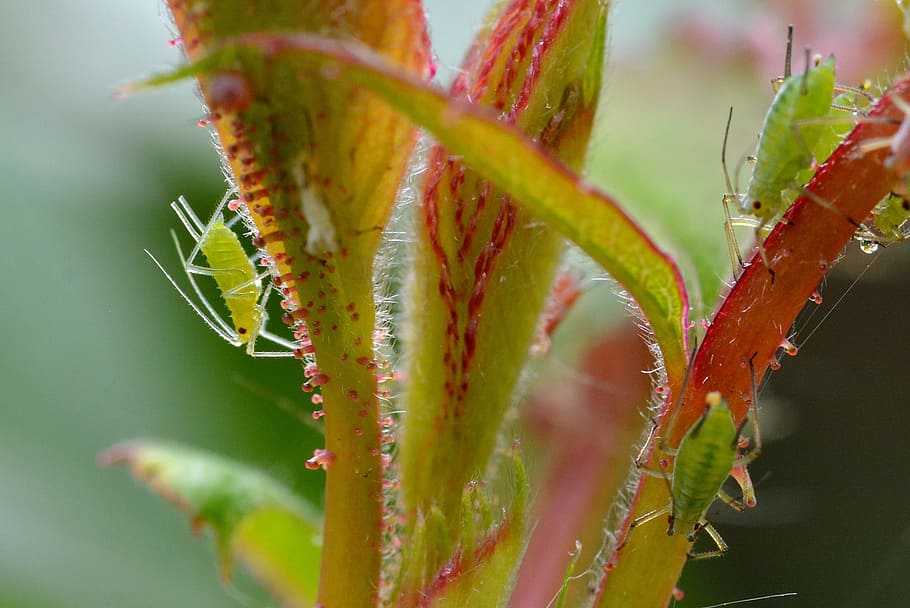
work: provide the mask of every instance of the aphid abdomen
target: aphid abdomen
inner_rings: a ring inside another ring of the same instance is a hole
[[[680,444],[673,468],[672,490],[672,522],[668,534],[681,533],[690,534],[701,520],[705,512],[714,500],[731,470],[738,451],[737,445],[738,433],[728,406],[718,393],[709,393],[707,400],[708,408],[703,416],[687,433]]]
[[[262,323],[262,313],[258,306],[261,287],[254,267],[243,248],[236,234],[221,221],[217,221],[208,231],[206,237],[200,244],[200,248],[206,259],[227,306],[231,313],[232,320],[240,343],[245,343],[249,340],[251,333],[257,331]]]
[[[767,112],[760,136],[755,165],[742,205],[743,210],[764,220],[773,220],[784,211],[781,192],[794,186],[796,175],[811,164],[811,151],[818,142],[825,127],[821,122],[828,115],[833,99],[835,80],[833,56],[816,66],[809,68],[808,74],[793,74],[783,82]]]

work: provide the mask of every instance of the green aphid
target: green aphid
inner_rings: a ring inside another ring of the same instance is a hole
[[[903,196],[895,193],[889,193],[875,207],[868,218],[855,232],[854,239],[859,241],[861,249],[867,253],[875,253],[880,246],[904,241],[910,238],[910,201]]]
[[[740,450],[746,443],[741,437],[741,427],[736,426],[728,405],[719,392],[711,392],[706,397],[706,409],[704,414],[687,432],[676,450],[661,448],[665,453],[675,457],[672,473],[649,471],[649,473],[670,479],[671,500],[669,505],[640,516],[632,522],[633,527],[668,513],[668,535],[685,534],[689,541],[694,541],[703,529],[716,544],[717,550],[689,554],[690,558],[698,559],[721,556],[729,547],[705,517],[708,509],[717,498],[739,511],[756,504],[754,490],[744,467],[758,457],[761,449],[758,427],[754,415],[755,445],[749,452],[740,455]],[[744,497],[739,500],[733,498],[721,488],[731,473],[742,487]]]
[[[777,220],[786,209],[787,203],[783,192],[799,188],[798,174],[812,165],[812,153],[827,127],[821,120],[828,116],[832,105],[835,83],[835,71],[834,56],[808,67],[804,73],[791,75],[783,81],[766,115],[759,139],[759,144],[751,177],[745,193],[739,199],[741,210],[760,219],[763,225]]]
[[[183,269],[201,305],[191,299],[151,253],[147,253],[182,297],[213,331],[234,346],[246,345],[246,354],[257,357],[294,357],[295,344],[265,330],[264,325],[267,317],[265,307],[272,288],[269,282],[263,292],[261,281],[268,273],[257,273],[254,265],[230,225],[224,222],[222,210],[233,193],[229,192],[217,207],[209,223],[203,223],[182,196],[170,205],[196,244],[186,258],[174,232],[172,234]],[[213,277],[231,317],[232,323],[228,323],[208,300],[195,280],[198,275]],[[259,336],[287,349],[275,352],[255,351],[255,343]],[[196,260],[201,252],[209,266],[198,265]]]

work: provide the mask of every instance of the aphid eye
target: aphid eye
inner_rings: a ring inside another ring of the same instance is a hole
[[[903,199],[901,205],[901,206],[904,211],[910,211],[910,203],[907,199]]]
[[[242,335],[246,334],[248,330],[246,328],[242,327],[238,327],[237,329],[237,333],[241,335]]]
[[[760,210],[762,207],[762,203],[759,201],[754,201],[752,206],[755,211]]]

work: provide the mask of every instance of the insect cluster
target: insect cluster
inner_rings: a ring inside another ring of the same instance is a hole
[[[765,266],[773,273],[761,242],[763,237],[780,221],[790,204],[803,193],[821,207],[832,209],[829,203],[804,188],[819,167],[842,141],[853,126],[863,121],[880,120],[867,117],[865,111],[877,101],[869,92],[870,84],[854,87],[837,83],[835,79],[835,61],[833,56],[811,58],[807,48],[804,71],[791,74],[792,25],[789,30],[784,76],[772,81],[776,93],[767,112],[758,139],[756,154],[749,156],[752,171],[746,190],[740,193],[732,185],[726,162],[726,151],[732,108],[724,137],[722,164],[727,190],[722,199],[727,220],[725,226],[734,271],[745,266],[733,230],[734,225],[754,226],[758,251]],[[856,237],[865,252],[874,252],[880,246],[907,239],[910,234],[910,204],[907,200],[907,180],[910,176],[910,123],[905,118],[894,136],[868,142],[864,148],[867,152],[882,147],[891,148],[887,163],[905,178],[894,184],[892,193],[883,199],[870,216],[859,221],[845,216],[844,220],[856,225]],[[910,117],[910,104],[903,100],[894,101]],[[730,204],[736,204],[738,214],[734,216],[730,211]]]

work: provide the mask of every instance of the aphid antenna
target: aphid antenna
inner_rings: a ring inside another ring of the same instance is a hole
[[[729,209],[729,203],[734,200],[739,201],[739,196],[735,191],[729,175],[726,159],[726,153],[733,112],[733,107],[731,106],[728,114],[723,141],[721,159],[727,193],[723,195],[723,206],[725,217],[725,230],[727,238],[728,252],[730,257],[734,275],[740,270],[745,268],[733,227],[733,219]]]
[[[204,224],[198,217],[183,196],[178,197],[177,201],[171,203],[171,207],[192,236],[195,244],[187,258],[191,264],[201,250],[204,235],[208,234],[218,222],[223,222],[223,210],[234,193],[234,190],[229,189],[222,198],[214,210],[208,223]],[[197,231],[191,230],[191,225],[196,227]]]

